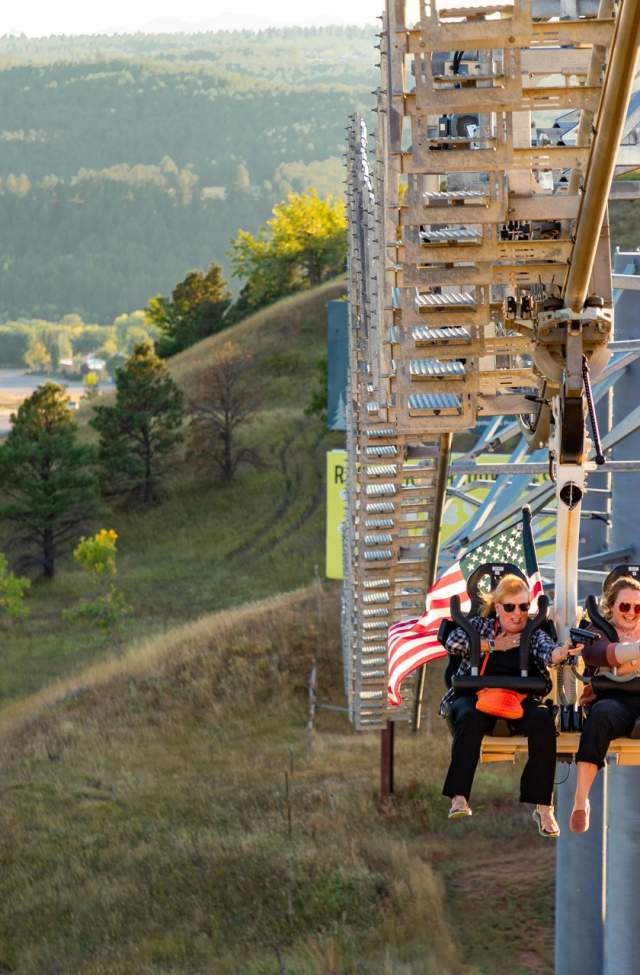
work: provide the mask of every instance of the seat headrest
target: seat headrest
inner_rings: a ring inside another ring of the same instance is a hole
[[[602,616],[598,607],[597,601],[594,595],[589,595],[586,600],[585,607],[592,623],[599,628],[602,633],[611,641],[617,641],[618,638],[616,632],[611,623]]]
[[[518,566],[512,563],[504,562],[487,562],[479,565],[467,579],[467,592],[471,601],[470,615],[479,615],[483,605],[481,594],[487,593],[495,588],[501,578],[506,575],[513,574],[523,579],[524,587],[528,590],[529,584],[526,576]]]
[[[619,577],[628,576],[640,582],[640,565],[634,564],[627,565],[620,565],[611,570],[607,576],[603,584],[603,594]]]

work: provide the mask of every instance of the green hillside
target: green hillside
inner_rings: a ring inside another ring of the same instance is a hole
[[[225,266],[230,241],[241,227],[254,233],[289,192],[316,186],[321,194],[343,194],[345,122],[351,112],[371,110],[376,79],[373,29],[354,26],[248,32],[77,38],[0,38],[0,224],[12,230],[3,236],[0,266],[0,321],[22,317],[56,320],[69,313],[80,313],[85,321],[110,322],[116,315],[144,307],[152,294],[168,294],[187,272],[217,262]]]
[[[328,435],[319,419],[304,416],[311,390],[321,382],[315,364],[326,348],[326,301],[344,293],[344,283],[337,281],[284,300],[188,350],[170,363],[176,378],[188,397],[216,350],[230,341],[250,356],[250,367],[261,387],[260,407],[246,436],[259,447],[261,466],[243,469],[228,488],[212,483],[211,478],[180,462],[170,480],[163,503],[150,509],[116,513],[105,521],[119,532],[119,584],[136,612],[124,640],[156,633],[207,612],[303,585],[314,577],[314,566],[324,572],[324,469],[326,449],[343,444],[343,435]],[[30,619],[13,629],[0,657],[0,703],[32,692],[113,651],[99,632],[62,623],[61,612],[87,593],[87,580],[66,560],[52,583],[34,585]]]

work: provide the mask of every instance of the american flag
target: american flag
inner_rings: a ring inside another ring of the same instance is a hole
[[[487,562],[509,562],[518,566],[528,578],[533,608],[543,589],[531,529],[531,514],[527,507],[520,521],[467,552],[442,575],[427,592],[425,613],[421,617],[398,622],[390,627],[388,633],[388,702],[393,705],[401,705],[400,685],[415,670],[433,660],[446,656],[447,652],[437,639],[440,621],[450,618],[450,598],[457,593],[461,598],[461,608],[465,613],[471,608],[466,589],[467,579],[480,564]]]

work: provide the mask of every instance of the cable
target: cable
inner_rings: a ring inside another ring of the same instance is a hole
[[[589,415],[593,436],[595,455],[595,461],[597,465],[601,465],[605,463],[605,458],[602,451],[602,447],[597,419],[593,402],[591,383],[588,364],[586,356],[582,357],[582,369],[583,379]]]
[[[460,72],[460,65],[464,54],[464,50],[455,50],[452,65],[452,73],[457,76]]]

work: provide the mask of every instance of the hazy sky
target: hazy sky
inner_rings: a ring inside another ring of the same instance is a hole
[[[363,23],[373,22],[383,6],[383,0],[327,0],[319,6],[302,4],[297,0],[195,0],[110,0],[103,2],[80,0],[20,0],[19,4],[5,1],[0,8],[0,33],[24,33],[28,35],[111,33],[117,31],[134,31],[146,28],[159,29],[164,18],[186,27],[236,27],[293,24]]]

